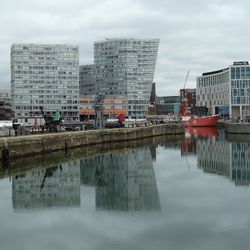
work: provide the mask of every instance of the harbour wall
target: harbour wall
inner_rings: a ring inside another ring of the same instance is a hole
[[[226,133],[237,134],[250,134],[250,123],[225,123],[225,131]]]
[[[98,144],[133,140],[150,137],[163,135],[184,134],[184,127],[172,124],[163,124],[145,127],[131,128],[110,129],[96,130],[83,131],[71,132],[66,132],[49,134],[33,135],[13,137],[6,137],[0,139],[1,159],[9,158],[7,159],[15,158],[32,155],[52,152],[60,150],[64,150],[67,151],[68,149]]]
[[[52,152],[48,154],[39,154],[16,158],[9,161],[7,168],[0,167],[0,179],[6,178],[10,176],[23,174],[27,171],[37,168],[47,168],[59,165],[71,161],[88,159],[95,155],[99,155],[104,154],[110,152],[119,152],[122,154],[132,149],[140,148],[148,146],[152,147],[156,147],[159,145],[167,147],[173,145],[179,145],[179,148],[183,140],[183,134],[176,134],[172,135],[167,135],[157,136],[128,141],[107,143],[92,145],[84,147],[79,147],[71,149],[66,152],[63,150]]]

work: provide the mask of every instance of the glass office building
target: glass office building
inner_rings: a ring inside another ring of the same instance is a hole
[[[95,74],[95,78],[97,89],[97,91],[106,97],[121,98],[127,98],[127,102],[124,105],[124,109],[128,109],[128,116],[145,117],[147,114],[150,96],[153,80],[159,44],[159,39],[142,40],[140,39],[108,39],[101,41],[94,42],[94,62],[96,69]]]
[[[161,97],[156,97],[156,113],[160,115],[177,114],[179,114],[180,110],[180,96],[165,96]]]
[[[11,84],[12,106],[15,118],[23,118],[38,115],[40,115],[40,111],[39,107],[43,105],[46,115],[54,115],[57,110],[59,111],[64,119],[77,120],[79,119],[79,50],[78,46],[66,45],[61,45],[57,44],[53,45],[49,44],[13,44],[11,48]]]
[[[197,106],[207,106],[212,114],[218,113],[230,116],[230,117],[235,119],[240,118],[250,118],[250,67],[249,63],[244,61],[245,62],[235,62],[227,68],[220,70],[201,74],[202,76],[197,77],[197,85],[196,96]]]

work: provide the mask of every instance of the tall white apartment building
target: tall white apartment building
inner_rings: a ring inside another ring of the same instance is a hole
[[[127,109],[130,116],[145,117],[147,114],[151,89],[153,81],[159,43],[159,39],[142,40],[142,39],[125,38],[123,39],[106,39],[102,41],[98,41],[94,43],[95,80],[97,88],[97,91],[106,97],[111,98],[126,98],[128,101],[124,101],[122,109]]]
[[[66,45],[61,45],[57,44],[53,45],[49,44],[13,44],[11,48],[11,84],[12,106],[15,118],[23,118],[41,114],[40,112],[39,106],[43,106],[46,114],[53,116],[57,110],[61,112],[62,117],[66,119],[77,120],[79,119],[79,50],[78,46]]]
[[[241,117],[242,118],[250,116],[250,66],[248,62],[244,61],[242,62],[235,62],[227,68],[224,69],[206,73],[203,73],[202,76],[197,77],[196,102],[196,106],[205,106],[209,109],[212,114],[218,113],[228,115],[233,118]]]

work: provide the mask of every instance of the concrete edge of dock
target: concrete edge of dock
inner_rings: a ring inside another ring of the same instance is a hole
[[[94,130],[70,132],[57,133],[34,135],[11,137],[0,138],[1,159],[8,159],[52,152],[62,150],[66,150],[73,148],[81,147],[98,144],[133,140],[150,137],[163,135],[180,134],[184,134],[185,128],[181,126],[174,124],[162,124],[158,125],[144,127],[132,128],[107,129],[99,130]]]
[[[224,128],[225,128],[225,132],[231,134],[250,134],[250,123],[233,123],[229,122],[231,123],[225,123]]]

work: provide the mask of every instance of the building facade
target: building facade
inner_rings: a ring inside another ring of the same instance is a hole
[[[89,97],[97,94],[96,91],[96,85],[94,79],[94,65],[92,64],[88,65],[83,65],[79,67],[79,92],[80,98]]]
[[[128,112],[127,107],[127,98],[121,98],[123,97],[118,98],[106,97],[103,99],[104,113],[103,111],[104,118],[117,118],[117,116],[121,114],[126,116]],[[80,108],[80,121],[96,119],[95,118],[96,114],[95,107],[97,99],[96,95],[91,97],[81,97],[79,106]]]
[[[180,108],[180,97],[178,96],[164,96],[162,97],[156,97],[156,114],[161,115],[175,114],[179,114]]]
[[[54,115],[57,110],[59,111],[64,119],[77,120],[79,119],[79,50],[78,46],[66,45],[61,45],[57,44],[53,45],[49,44],[13,44],[11,48],[11,83],[12,109],[16,118],[21,118],[40,115],[40,106],[43,106],[46,115]]]
[[[224,69],[206,73],[203,73],[202,76],[197,77],[197,89],[196,94],[197,106],[207,106],[211,114],[219,113],[223,115],[229,116],[234,119],[240,118],[244,119],[245,118],[250,117],[250,66],[248,62],[235,62],[227,68]]]
[[[191,109],[196,106],[196,89],[180,89],[180,113],[183,114],[187,111],[191,112]]]
[[[10,120],[13,116],[13,114],[11,110],[11,94],[9,90],[5,90],[0,92],[0,120]]]
[[[150,104],[155,104],[156,100],[156,83],[153,83],[151,88],[150,97]]]
[[[159,44],[159,40],[157,39],[146,40],[134,39],[105,39],[107,40],[99,41],[94,43],[94,63],[96,68],[95,75],[95,80],[97,88],[97,92],[109,98],[126,98],[127,100],[126,107],[127,105],[127,111],[129,116],[145,117],[147,114],[150,96],[153,80]]]

